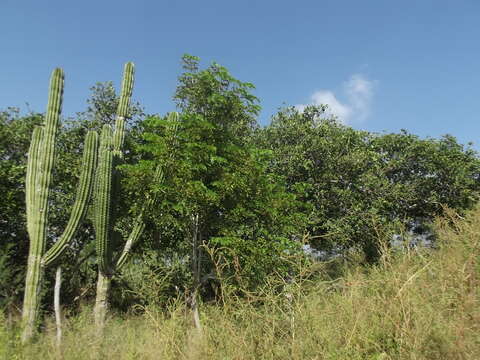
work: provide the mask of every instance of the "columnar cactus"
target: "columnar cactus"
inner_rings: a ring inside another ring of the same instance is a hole
[[[128,115],[128,109],[132,93],[134,76],[134,67],[132,63],[127,63],[125,66],[120,99],[118,106],[114,133],[109,125],[104,125],[101,136],[99,156],[99,162],[96,174],[96,182],[94,200],[94,224],[96,235],[96,246],[99,270],[101,274],[111,276],[114,270],[112,255],[112,232],[115,220],[114,207],[113,203],[117,194],[115,194],[117,188],[115,185],[118,181],[118,176],[114,168],[123,160],[123,146],[125,135],[125,120]]]
[[[115,202],[119,195],[118,193],[119,175],[115,168],[123,162],[123,147],[125,136],[125,121],[128,116],[130,102],[132,94],[134,78],[134,67],[133,63],[126,63],[124,70],[121,93],[117,111],[114,132],[109,125],[104,125],[101,135],[98,166],[96,172],[96,184],[94,188],[94,199],[93,220],[96,236],[96,247],[98,270],[97,291],[94,312],[95,322],[98,330],[102,330],[104,325],[109,302],[108,300],[112,276],[119,271],[125,263],[132,248],[141,236],[145,228],[144,217],[145,212],[154,204],[155,196],[147,199],[142,210],[134,221],[132,230],[124,244],[122,251],[115,255],[113,249],[117,247],[119,234],[114,232],[116,217],[115,210],[116,206]],[[163,173],[160,167],[156,170],[153,180],[154,184],[163,181]],[[173,133],[175,133],[178,123],[178,114],[172,112],[170,119],[173,125]]]
[[[119,183],[118,174],[115,170],[116,166],[123,161],[123,146],[125,135],[125,120],[128,115],[128,108],[133,88],[134,68],[132,62],[125,65],[122,87],[115,125],[115,130],[113,134],[109,125],[105,125],[102,131],[99,159],[96,178],[94,209],[94,225],[96,233],[96,246],[98,266],[98,276],[96,302],[94,312],[96,326],[101,332],[103,328],[108,307],[108,297],[112,275],[118,272],[125,263],[133,246],[141,236],[145,228],[144,213],[155,201],[154,197],[147,200],[142,210],[134,221],[132,230],[125,243],[122,251],[117,255],[113,255],[114,242],[115,206],[114,202],[118,195],[117,193]],[[153,182],[157,183],[163,181],[163,171],[158,167],[154,176]],[[177,113],[170,116],[178,119]]]
[[[94,312],[96,324],[99,328],[103,327],[108,306],[108,299],[111,277],[117,269],[113,259],[113,229],[115,221],[114,202],[117,195],[119,179],[115,169],[123,159],[123,146],[125,135],[125,120],[128,116],[129,105],[133,89],[134,73],[134,64],[130,62],[125,65],[120,98],[117,110],[114,133],[109,125],[105,125],[102,130],[100,147],[99,162],[96,174],[96,182],[94,199],[94,224],[96,235],[96,246],[98,267],[97,296]]]
[[[22,342],[28,342],[35,333],[40,303],[41,284],[43,279],[44,267],[57,260],[62,254],[74,236],[85,214],[92,187],[94,170],[96,166],[98,137],[95,132],[89,132],[86,137],[81,175],[76,197],[68,223],[64,232],[51,249],[45,253],[48,222],[48,199],[50,188],[51,176],[55,154],[55,140],[59,124],[63,97],[64,75],[63,70],[56,68],[53,73],[50,82],[49,97],[44,125],[36,127],[33,132],[28,158],[26,181],[26,201],[27,227],[30,243],[22,319],[23,323]]]
[[[96,235],[96,248],[98,259],[98,264],[99,270],[103,273],[110,273],[109,249],[111,232],[112,214],[112,201],[113,163],[113,150],[112,131],[109,125],[104,125],[101,135],[99,161],[96,176],[95,198],[94,205],[94,224]]]

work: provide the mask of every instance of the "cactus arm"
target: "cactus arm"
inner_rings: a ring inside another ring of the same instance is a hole
[[[61,111],[63,95],[64,77],[63,70],[56,68],[52,75],[50,85],[50,90],[45,121],[45,127],[43,133],[43,139],[39,151],[39,163],[37,169],[37,181],[35,193],[36,211],[39,214],[34,215],[34,228],[36,233],[34,237],[39,239],[43,243],[40,256],[43,255],[45,245],[46,229],[48,218],[48,197],[50,188],[51,176],[54,161],[55,151],[55,139],[58,128]]]
[[[137,217],[133,228],[117,261],[116,264],[116,271],[120,270],[125,264],[129,254],[131,250],[141,236],[145,228],[145,224],[142,218],[143,213]]]
[[[43,127],[36,127],[32,135],[32,139],[29,151],[27,168],[26,185],[27,228],[30,239],[30,245],[27,268],[26,281],[22,317],[23,325],[22,342],[28,341],[33,335],[36,329],[36,323],[40,300],[39,298],[41,286],[42,273],[42,269],[40,265],[40,258],[43,244],[35,240],[34,216],[38,216],[36,207],[37,203],[35,200],[36,183],[38,167],[39,162],[38,158],[43,135]]]
[[[132,62],[129,62],[125,65],[124,70],[121,92],[119,102],[117,109],[117,114],[116,118],[113,144],[115,155],[121,158],[123,157],[123,149],[125,134],[125,120],[128,116],[128,110],[133,90],[134,76],[134,66]]]
[[[112,188],[113,159],[112,142],[112,132],[110,126],[105,125],[102,130],[99,161],[96,178],[97,183],[96,187],[95,204],[95,217],[96,247],[100,272],[106,273],[110,272],[109,250],[111,233],[111,216]]]
[[[157,196],[155,195],[148,199],[142,209],[140,213],[135,220],[134,226],[116,263],[116,269],[119,270],[123,267],[131,250],[136,243],[142,235],[145,228],[144,215],[151,207],[155,203]],[[155,183],[162,183],[164,179],[163,171],[159,165],[156,170],[153,181]]]
[[[131,62],[127,62],[124,67],[124,74],[122,84],[121,94],[119,104],[117,110],[117,116],[126,118],[128,114],[128,110],[133,89],[134,77],[134,64]]]
[[[26,196],[27,229],[29,236],[33,236],[33,229],[30,227],[33,223],[33,217],[35,213],[35,185],[37,176],[38,158],[39,154],[39,150],[43,135],[43,128],[40,126],[36,126],[33,131],[32,138],[28,154],[28,161],[27,166],[25,186]]]
[[[70,218],[64,231],[59,239],[47,252],[43,257],[42,261],[44,266],[48,266],[62,255],[73,238],[79,227],[85,215],[87,207],[91,194],[95,168],[97,163],[98,145],[98,134],[92,131],[87,134],[85,142],[85,148],[82,161],[83,164],[76,199],[71,214]]]

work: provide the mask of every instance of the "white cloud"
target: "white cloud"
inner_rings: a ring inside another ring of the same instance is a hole
[[[361,121],[365,119],[369,114],[373,96],[373,82],[367,79],[363,76],[359,74],[354,74],[345,85],[345,90],[351,106],[356,114],[356,119]]]
[[[314,93],[311,97],[312,103],[315,105],[328,104],[327,114],[337,116],[341,119],[345,120],[350,118],[352,114],[352,109],[347,104],[343,104],[337,99],[332,91],[325,90],[321,90]]]
[[[331,90],[320,90],[313,93],[308,104],[295,105],[302,112],[307,105],[315,105],[328,104],[327,115],[334,115],[344,123],[355,121],[363,121],[368,117],[370,110],[373,97],[374,83],[361,74],[354,74],[343,85],[342,91],[346,98],[346,102],[341,102]]]

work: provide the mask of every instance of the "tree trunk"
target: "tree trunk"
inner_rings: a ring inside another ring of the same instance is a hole
[[[58,266],[56,272],[54,291],[54,305],[56,325],[56,335],[57,347],[60,348],[62,340],[62,317],[60,301],[60,297],[62,277],[62,270],[60,266]]]
[[[41,299],[40,293],[42,284],[44,270],[41,264],[41,257],[35,252],[30,251],[28,261],[25,290],[22,317],[22,321],[23,329],[21,338],[21,342],[25,344],[31,340],[37,331],[38,313],[40,305]]]
[[[192,251],[192,261],[193,283],[193,288],[191,292],[190,306],[192,311],[193,317],[193,321],[195,328],[199,331],[201,331],[201,324],[199,315],[198,294],[200,285],[201,259],[200,247],[201,237],[199,231],[199,218],[198,213],[192,217],[193,222]]]
[[[191,303],[191,307],[193,314],[193,321],[195,328],[199,331],[203,330],[202,329],[201,323],[200,321],[198,303],[198,293],[197,289],[195,289],[192,295]]]
[[[98,274],[96,300],[95,304],[94,313],[95,324],[97,331],[102,332],[104,328],[106,319],[106,315],[108,310],[109,305],[109,301],[108,301],[111,283],[111,275],[107,275],[99,271]]]

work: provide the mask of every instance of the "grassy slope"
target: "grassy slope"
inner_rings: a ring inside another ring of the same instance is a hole
[[[416,251],[401,255],[390,254],[385,256],[381,265],[367,270],[358,267],[350,268],[343,277],[335,281],[291,283],[283,294],[275,295],[269,291],[255,301],[238,300],[228,297],[224,307],[204,306],[202,310],[203,335],[198,335],[192,328],[190,318],[181,306],[174,306],[167,314],[148,308],[144,315],[123,319],[116,317],[109,322],[103,343],[96,338],[89,311],[69,321],[61,350],[56,349],[53,326],[49,327],[36,344],[23,349],[16,343],[16,331],[0,330],[0,356],[11,359],[302,359],[480,359],[480,209],[471,213],[465,221],[452,216],[453,228],[440,221],[437,230],[443,242],[440,250],[429,253]]]

